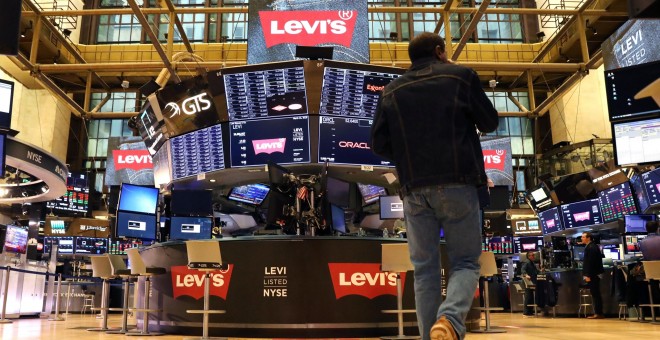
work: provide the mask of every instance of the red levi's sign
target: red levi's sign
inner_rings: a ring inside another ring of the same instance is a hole
[[[325,43],[334,43],[348,47],[350,48],[358,11],[346,10],[339,11],[259,11],[260,20],[263,28],[266,47],[269,48],[276,45],[286,43],[308,46],[314,46]]]
[[[204,295],[204,278],[205,272],[190,269],[186,266],[172,266],[171,272],[173,295],[174,298],[185,295],[190,296],[196,299],[201,299]],[[233,269],[233,265],[228,265],[228,269],[224,271],[220,270],[216,271],[212,271],[209,283],[210,287],[209,294],[219,297],[226,300],[227,295]]]
[[[483,152],[485,169],[495,169],[500,171],[504,171],[504,167],[506,156],[506,150],[486,150],[486,148]]]
[[[113,155],[115,167],[115,170],[120,170],[126,168],[135,170],[148,169],[152,169],[153,167],[152,157],[150,155],[148,150],[113,150]]]
[[[380,264],[376,263],[330,263],[328,264],[336,299],[349,295],[360,295],[370,299],[383,295],[397,295],[396,282],[396,273],[389,273],[380,271]],[[406,273],[401,273],[401,286],[405,287],[405,281]]]

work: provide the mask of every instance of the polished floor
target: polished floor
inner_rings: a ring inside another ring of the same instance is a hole
[[[660,325],[619,320],[615,318],[599,320],[592,320],[573,318],[523,318],[521,314],[495,313],[492,317],[491,325],[502,327],[507,333],[493,334],[481,334],[469,333],[466,339],[475,340],[509,340],[552,339],[592,339],[603,340],[627,338],[637,340],[652,339],[656,340],[660,339]],[[72,314],[67,316],[66,320],[59,322],[36,318],[23,318],[15,320],[10,324],[0,324],[0,339],[4,340],[15,339],[58,339],[64,340],[109,339],[155,339],[151,337],[126,336],[84,331],[86,327],[100,326],[100,321],[89,315]],[[112,315],[109,324],[112,327],[120,324],[120,315]],[[182,335],[170,335],[161,337],[157,339],[182,339]]]

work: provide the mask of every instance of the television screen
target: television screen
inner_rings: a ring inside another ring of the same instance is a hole
[[[172,176],[174,180],[197,175],[201,173],[205,173],[225,169],[226,164],[225,159],[222,125],[218,124],[213,126],[202,129],[172,138],[171,142]]]
[[[75,237],[75,254],[84,254],[97,255],[104,254],[108,252],[108,245],[109,239],[105,238],[79,237]]]
[[[539,251],[543,246],[543,237],[514,237],[514,253],[525,253],[529,251]]]
[[[373,119],[378,101],[385,86],[405,72],[405,69],[334,61],[325,61],[319,113],[320,115],[337,116],[349,118],[356,118]]]
[[[27,249],[28,234],[28,230],[24,227],[12,225],[7,225],[6,228],[4,247],[4,252],[10,252],[14,253],[25,254]]]
[[[362,184],[358,183],[358,188],[363,199],[365,205],[367,205],[376,202],[379,198],[379,196],[383,196],[387,195],[385,188],[378,186],[367,184]]]
[[[203,216],[211,216],[213,213],[212,190],[172,190],[170,205],[170,210],[172,215]]]
[[[392,162],[376,155],[372,152],[369,144],[370,140],[370,133],[373,119],[366,119],[320,116],[318,146],[319,162],[326,162],[338,164],[363,165],[386,166],[393,166]]]
[[[541,224],[542,230],[544,235],[552,233],[559,231],[564,230],[561,220],[560,212],[558,207],[554,207],[552,208],[538,213],[539,220]]]
[[[626,247],[625,248],[626,252],[641,252],[639,243],[645,238],[648,236],[646,235],[628,235],[626,236],[625,237],[625,243]]]
[[[640,213],[644,213],[649,206],[649,202],[644,185],[643,179],[641,174],[633,174],[630,180],[631,185],[639,208]]]
[[[170,239],[181,240],[206,239],[210,239],[213,226],[213,217],[183,217],[175,216],[171,218]]]
[[[404,218],[403,201],[397,196],[379,196],[380,202],[380,219],[400,219]]]
[[[532,209],[538,212],[543,211],[557,205],[553,199],[550,191],[545,184],[541,183],[526,193],[526,198],[529,204]]]
[[[647,172],[641,174],[642,180],[647,197],[649,205],[655,205],[660,203],[660,168]]]
[[[116,219],[116,236],[122,238],[136,238],[140,239],[153,240],[156,238],[157,224],[155,215],[139,214],[122,211],[118,211]]]
[[[572,203],[561,205],[562,224],[566,230],[567,229],[593,225],[602,223],[602,218],[598,201],[598,198],[589,200]]]
[[[599,197],[598,199],[604,224],[605,223],[621,218],[625,215],[638,213],[631,187],[628,181],[615,186],[598,193]]]
[[[87,213],[89,206],[89,192],[88,175],[85,173],[81,173],[69,172],[67,180],[67,193],[56,200],[47,202],[47,208],[62,211],[66,211],[82,213]]]
[[[230,123],[230,148],[231,167],[241,167],[265,165],[269,162],[281,164],[300,163],[309,163],[311,158],[310,153],[309,126],[308,116],[294,116],[290,117],[275,118],[246,121],[236,121]]]
[[[303,61],[293,61],[289,62],[273,63],[226,68],[222,69],[227,103],[227,109],[230,121],[239,121],[253,119],[266,118],[279,116],[304,115],[308,114]]]
[[[610,121],[614,121],[627,118],[660,114],[660,98],[657,97],[660,90],[660,61],[655,61],[642,64],[605,71],[605,83]]]
[[[331,177],[327,177],[326,190],[326,196],[328,201],[333,204],[342,207],[348,207],[350,203],[350,183],[337,179]]]
[[[515,236],[542,236],[542,230],[538,219],[518,219],[516,220],[511,220],[512,231]]]
[[[228,195],[228,199],[236,201],[250,204],[255,205],[260,205],[268,194],[271,188],[263,184],[250,184],[237,187],[233,187]]]
[[[656,215],[650,214],[644,215],[625,215],[624,217],[625,233],[647,233],[646,227],[646,223],[650,221],[656,221]]]
[[[346,225],[344,209],[340,207],[333,204],[330,204],[331,210],[332,229],[340,233],[344,234],[348,233]]]
[[[621,258],[617,244],[607,244],[602,246],[602,251],[605,258],[609,258],[613,260],[620,260]]]
[[[514,254],[513,238],[509,236],[502,236],[500,237],[488,237],[484,238],[483,249],[483,251],[488,251],[492,252],[496,254]]]
[[[0,79],[0,127],[2,128],[9,129],[11,125],[12,108],[13,102],[14,82]]]
[[[208,85],[201,75],[165,87],[156,93],[164,121],[165,125],[171,136],[174,136],[210,126],[221,122],[221,120],[210,94],[207,89]]]
[[[658,148],[660,141],[660,118],[654,118],[639,121],[612,123],[612,132],[615,154],[616,164],[621,166],[625,165],[654,163],[660,161],[660,151]]]
[[[52,246],[57,245],[57,255],[64,254],[74,254],[75,248],[75,238],[71,236],[66,236],[64,237],[44,237],[44,244],[43,253],[47,254],[51,253]]]
[[[119,199],[118,210],[125,211],[149,214],[155,214],[158,202],[159,189],[154,187],[138,186],[124,183],[122,184]]]

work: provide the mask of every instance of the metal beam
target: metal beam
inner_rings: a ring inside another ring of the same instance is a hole
[[[176,9],[171,0],[162,0],[161,5],[162,7],[163,3],[169,11],[174,14],[174,22],[176,26],[180,36],[188,52],[193,53],[193,49],[186,34],[178,15],[176,15]]]
[[[490,4],[491,0],[483,0],[483,1],[478,9],[473,15],[471,21],[468,26],[466,30],[462,35],[460,40],[458,44],[455,48],[452,55],[451,59],[455,61],[460,55],[470,37],[476,28],[483,15],[485,10]]]

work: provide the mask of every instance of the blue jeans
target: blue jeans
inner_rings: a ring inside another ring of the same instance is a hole
[[[414,265],[415,297],[418,326],[423,340],[430,340],[430,330],[434,323],[443,315],[451,322],[461,340],[466,334],[465,319],[471,306],[478,283],[480,265],[478,261],[481,251],[481,231],[479,207],[476,187],[468,185],[451,184],[413,189],[404,199],[404,208],[411,261]],[[442,302],[441,271],[439,246],[441,225],[444,229],[450,273],[448,283],[446,300]]]

